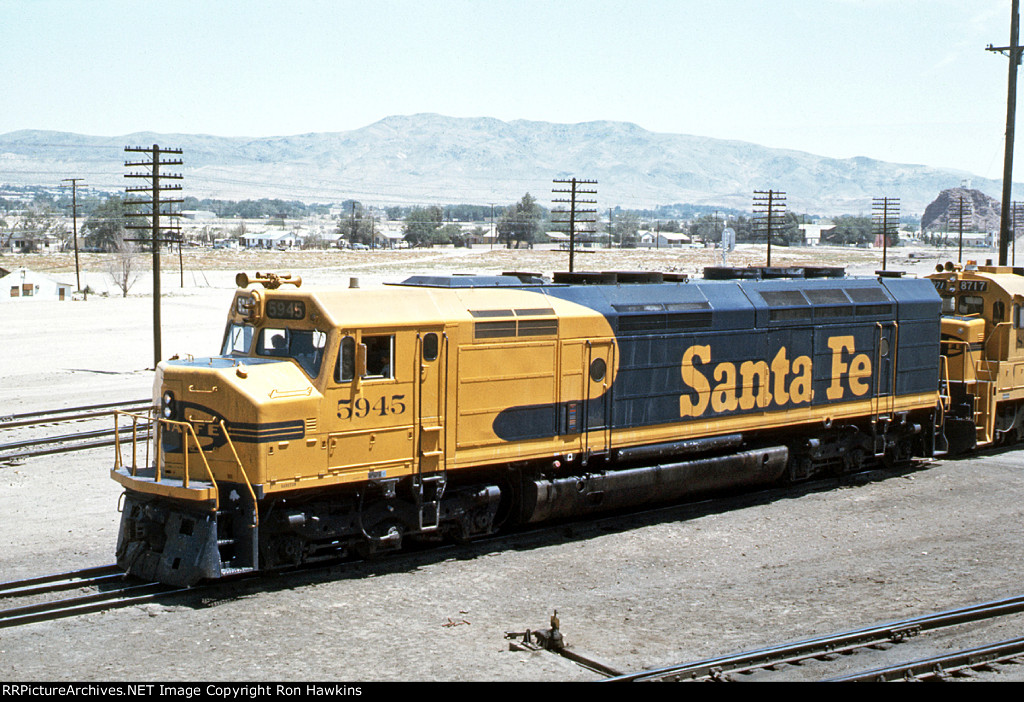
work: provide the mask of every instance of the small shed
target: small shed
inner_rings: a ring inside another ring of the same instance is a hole
[[[0,302],[16,299],[30,298],[42,300],[61,300],[70,299],[74,286],[69,283],[63,283],[43,274],[35,272],[25,268],[18,268],[0,278]]]

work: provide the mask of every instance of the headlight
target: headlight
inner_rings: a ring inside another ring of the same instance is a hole
[[[162,397],[161,412],[162,417],[169,420],[173,418],[174,414],[174,397],[171,391],[164,392]]]

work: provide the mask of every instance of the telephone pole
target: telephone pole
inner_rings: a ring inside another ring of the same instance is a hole
[[[1010,42],[1006,47],[995,47],[990,44],[985,50],[999,52],[1009,57],[1008,86],[1003,178],[999,249],[999,266],[1007,266],[1007,256],[1012,225],[1011,214],[1013,148],[1014,144],[1017,68],[1021,62],[1021,48],[1018,43],[1019,35],[1019,0],[1012,0]]]
[[[764,230],[767,237],[767,257],[766,266],[771,268],[771,240],[772,230],[780,227],[784,224],[786,195],[784,191],[767,190],[769,191],[754,191],[754,232]]]
[[[161,228],[161,217],[176,218],[180,214],[171,210],[172,206],[184,202],[181,198],[168,199],[162,196],[165,191],[181,191],[181,184],[162,184],[161,180],[182,180],[182,174],[161,173],[160,166],[180,166],[183,162],[179,159],[161,160],[165,154],[180,155],[182,149],[162,149],[156,143],[151,147],[125,147],[125,153],[149,154],[149,160],[125,161],[125,167],[145,167],[150,171],[124,174],[126,178],[140,178],[150,180],[149,185],[125,187],[127,193],[148,193],[149,199],[126,199],[125,204],[143,207],[144,211],[125,214],[130,217],[147,217],[150,221],[148,225],[126,225],[127,229],[150,230],[153,260],[153,315],[154,337],[154,369],[161,359],[160,274],[160,245],[180,239],[180,228],[175,225]],[[164,228],[179,233],[177,238],[165,239],[161,235]],[[168,209],[162,210],[161,205],[166,205]],[[147,241],[145,239],[125,241]]]
[[[876,232],[881,235],[883,247],[883,272],[887,267],[887,247],[890,233],[898,230],[900,203],[899,198],[882,197],[873,199],[873,218]]]
[[[1018,202],[1014,202],[1012,208],[1012,228],[1011,265],[1015,267],[1015,243],[1019,232],[1024,231],[1024,203]]]
[[[947,212],[947,225],[953,225],[958,229],[959,233],[958,256],[958,263],[962,263],[963,235],[965,225],[973,230],[975,221],[974,216],[973,201],[967,199],[964,193],[960,192],[955,196],[956,200],[951,200]]]
[[[79,251],[77,237],[77,207],[76,192],[78,182],[84,180],[81,178],[64,178],[62,182],[70,182],[72,190],[73,235],[76,270],[76,292],[81,290],[80,280]],[[60,187],[68,187],[63,185]]]
[[[596,204],[596,200],[579,198],[583,195],[596,195],[596,189],[585,189],[577,186],[584,185],[596,185],[598,181],[572,179],[566,180],[553,180],[555,184],[571,185],[570,189],[553,189],[552,192],[558,194],[569,194],[570,198],[552,199],[553,203],[569,203],[569,220],[551,220],[556,223],[567,223],[569,227],[569,272],[574,272],[574,259],[576,228],[577,223],[593,225],[596,217],[596,209],[578,209],[577,204]],[[592,228],[579,230],[581,234],[594,234],[596,230]]]

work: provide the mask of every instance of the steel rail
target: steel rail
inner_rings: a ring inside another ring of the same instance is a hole
[[[5,451],[36,446],[111,436],[115,435],[115,430],[111,429],[102,429],[91,431],[60,435],[48,437],[22,440],[4,444],[0,444],[0,451]],[[132,432],[132,427],[120,430],[120,434],[128,434]],[[140,429],[148,428],[148,425],[142,425]]]
[[[888,642],[897,642],[926,631],[1008,615],[1024,611],[1024,594],[929,615],[923,615],[830,635],[682,664],[641,671],[608,679],[608,681],[640,681],[718,678],[726,674],[761,668]]]
[[[942,678],[967,670],[1020,657],[1024,652],[1024,638],[1017,638],[937,656],[827,679],[821,682],[884,682],[898,680]]]
[[[124,571],[115,564],[110,565],[87,568],[81,570],[36,577],[17,581],[11,581],[0,583],[0,598],[10,596],[19,596],[27,594],[36,594],[52,590],[89,585],[101,580],[124,576]]]
[[[116,444],[113,430],[98,430],[98,431],[40,439],[34,439],[0,445],[0,452],[13,449],[52,444],[64,444],[50,448],[42,448],[6,454],[0,453],[0,462],[12,460],[30,458],[45,455],[112,446]],[[73,441],[99,437],[112,437],[104,440],[85,443],[65,443]],[[131,433],[132,429],[128,428],[120,430],[120,434],[126,434]],[[140,425],[139,431],[148,429],[148,425]]]
[[[44,410],[0,416],[0,429],[54,422],[70,421],[75,419],[97,417],[108,415],[110,410],[123,407],[131,407],[148,405],[152,404],[152,400],[144,399],[143,400],[127,401],[90,405],[48,410]],[[39,419],[43,417],[53,417],[53,419]]]
[[[0,610],[0,629],[18,626],[26,624],[96,612],[147,602],[172,594],[189,591],[189,588],[177,588],[157,583],[126,583],[124,587],[83,596],[56,600]]]

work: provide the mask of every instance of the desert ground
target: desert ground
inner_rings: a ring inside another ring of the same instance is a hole
[[[626,672],[973,604],[1018,592],[1024,577],[1024,450],[964,458],[935,460],[920,470],[866,478],[835,489],[783,492],[766,499],[688,505],[650,515],[569,526],[525,538],[405,555],[292,577],[270,577],[202,605],[177,600],[0,630],[0,680],[347,681],[587,681],[600,677],[552,654],[509,651],[505,631],[544,628],[556,609],[567,645]],[[93,290],[85,301],[0,301],[0,415],[146,397],[152,392],[152,281],[147,270],[125,297],[113,286],[101,255],[82,257],[83,283]],[[565,252],[446,249],[387,252],[188,252],[180,274],[176,256],[164,255],[162,281],[163,355],[216,353],[237,271],[291,271],[312,285],[377,285],[421,272],[564,271]],[[0,582],[113,563],[120,487],[110,479],[111,448],[0,464]],[[602,251],[577,255],[577,270],[657,270],[693,273],[723,262],[719,251]],[[774,249],[773,265],[845,265],[853,273],[870,273],[881,268],[881,252],[858,249]],[[924,276],[957,251],[890,249],[888,267]],[[0,266],[29,268],[74,282],[73,256],[0,257]],[[730,266],[762,262],[764,249],[743,247],[730,255]],[[1024,679],[1010,671],[995,679]]]

